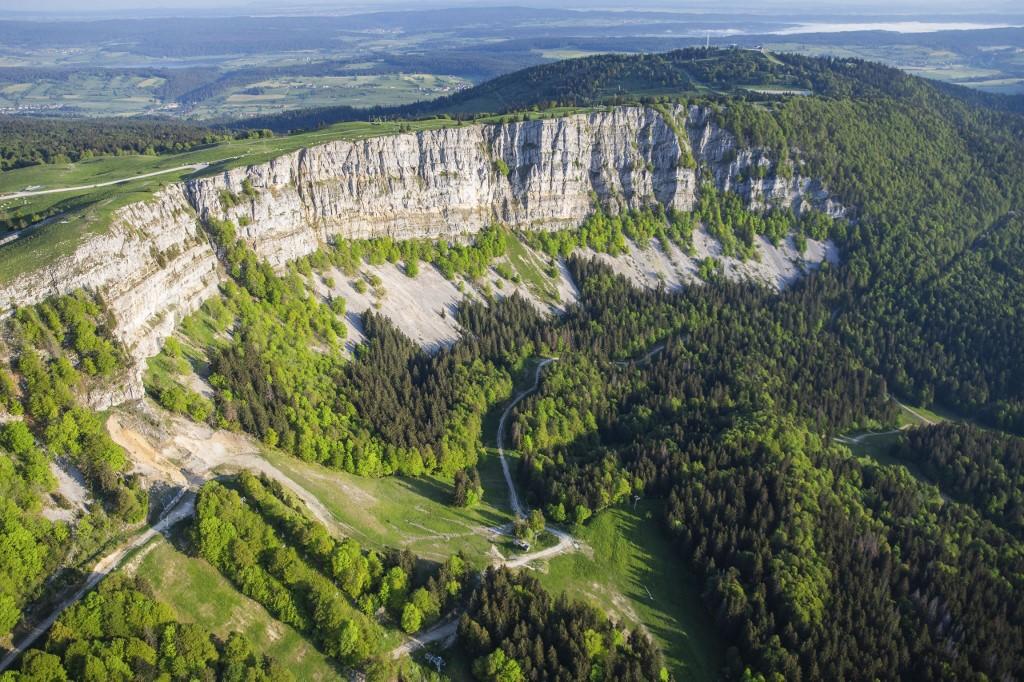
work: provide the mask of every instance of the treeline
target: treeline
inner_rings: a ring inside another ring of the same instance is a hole
[[[445,240],[415,239],[398,240],[388,237],[381,237],[365,240],[337,240],[328,251],[322,251],[305,258],[302,262],[313,268],[322,269],[332,265],[341,268],[345,273],[354,276],[365,262],[374,265],[403,262],[407,276],[414,277],[418,274],[420,262],[432,264],[448,279],[453,280],[459,275],[474,278],[483,277],[492,261],[506,254],[507,240],[513,237],[506,229],[497,224],[491,224],[475,234],[469,243],[449,242]]]
[[[930,479],[936,481],[944,493],[977,509],[983,516],[1020,537],[1024,537],[1024,440],[962,423],[944,423],[912,429],[902,437],[891,453],[897,458],[913,463]]]
[[[527,233],[525,237],[531,246],[553,258],[566,258],[577,249],[588,248],[601,253],[620,255],[628,251],[627,238],[642,247],[647,247],[655,238],[665,250],[673,244],[689,254],[693,252],[692,232],[695,226],[694,214],[679,212],[674,209],[662,210],[661,206],[609,215],[597,204],[593,213],[587,217],[579,227],[554,231],[538,231]]]
[[[309,636],[318,648],[344,665],[365,669],[377,658],[382,663],[387,659],[385,630],[399,627],[410,634],[434,622],[458,602],[469,577],[468,567],[461,557],[455,555],[427,576],[417,569],[417,558],[407,551],[365,551],[352,539],[336,540],[323,525],[311,519],[303,506],[276,484],[244,472],[229,485],[210,481],[201,489],[197,506],[196,532],[200,554],[229,578],[243,593],[263,605],[275,617]],[[378,623],[380,609],[387,617]]]
[[[0,116],[0,171],[46,163],[70,163],[101,156],[132,154],[160,154],[186,151],[200,146],[234,138],[236,134],[221,130],[216,130],[189,123],[158,119],[55,119]]]
[[[823,241],[830,238],[842,242],[845,237],[847,226],[844,220],[836,220],[823,213],[810,208],[803,208],[798,217],[791,208],[772,207],[763,212],[747,210],[744,200],[734,192],[719,192],[713,184],[702,185],[694,215],[721,244],[722,254],[744,260],[756,258],[755,236],[763,236],[776,247],[792,234],[799,253],[805,252],[807,238]],[[757,167],[762,178],[767,171],[767,166],[763,165]],[[787,167],[784,162],[779,168]],[[747,179],[740,178],[741,183]]]
[[[673,208],[663,209],[659,206],[609,215],[599,206],[577,227],[554,231],[534,231],[523,235],[531,246],[553,258],[567,258],[578,249],[589,249],[614,256],[627,253],[629,240],[644,249],[655,239],[664,251],[674,245],[687,254],[694,255],[693,232],[699,224],[721,243],[723,255],[744,260],[757,258],[755,236],[763,236],[776,247],[791,235],[800,253],[806,250],[806,239],[843,239],[847,229],[845,221],[832,218],[807,206],[797,215],[792,208],[771,207],[763,211],[749,209],[741,196],[733,192],[717,190],[713,184],[706,183],[701,186],[694,212],[683,212]],[[763,173],[767,173],[768,166],[761,166]],[[790,168],[785,163],[778,167]]]
[[[479,586],[474,589],[468,608],[459,621],[460,646],[474,658],[473,673],[481,682],[519,682],[525,680],[569,680],[582,682],[595,680],[642,681],[669,680],[668,672],[662,665],[661,654],[646,635],[639,631],[625,632],[592,607],[579,602],[570,602],[564,593],[554,599],[535,578],[524,572],[514,573],[506,569],[488,568]]]
[[[171,608],[155,599],[151,587],[143,580],[118,574],[105,580],[82,600],[66,610],[50,630],[43,648],[28,649],[22,656],[18,670],[5,672],[0,677],[3,682],[65,682],[70,679],[88,682],[166,680],[204,680],[266,682],[286,682],[296,679],[285,666],[257,651],[243,635],[233,632],[223,641],[196,624],[178,622]]]

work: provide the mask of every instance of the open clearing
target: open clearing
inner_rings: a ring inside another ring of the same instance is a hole
[[[392,546],[406,548],[427,559],[442,560],[461,550],[476,564],[482,566],[490,562],[492,541],[502,545],[507,540],[490,530],[510,522],[510,517],[489,502],[489,496],[473,509],[457,509],[450,505],[453,486],[448,482],[431,476],[415,479],[396,476],[378,479],[362,477],[304,462],[279,452],[267,452],[267,459],[317,498],[341,524],[351,529],[352,538],[372,547]],[[506,493],[503,481],[485,475],[481,466],[481,477],[486,488]]]
[[[893,398],[900,410],[897,420],[898,428],[876,432],[851,432],[835,438],[835,441],[844,445],[857,457],[869,458],[882,465],[903,467],[916,479],[923,484],[935,487],[944,501],[949,499],[934,481],[927,476],[915,463],[894,457],[891,450],[899,442],[901,431],[911,428],[937,424],[944,421],[957,419],[951,415],[941,415],[931,409],[909,406]]]
[[[677,680],[716,680],[723,661],[723,647],[715,636],[714,625],[699,596],[701,587],[698,580],[686,570],[654,517],[659,513],[654,503],[641,503],[635,513],[625,507],[603,510],[578,533],[579,539],[592,549],[592,554],[579,553],[557,557],[549,561],[546,571],[541,569],[539,577],[544,586],[555,593],[565,591],[571,596],[588,602],[633,627],[642,627],[656,640],[665,655],[667,665]]]
[[[224,638],[233,630],[245,634],[256,650],[280,660],[300,680],[334,680],[343,678],[330,661],[293,628],[273,618],[261,605],[238,592],[217,570],[204,560],[186,555],[161,536],[151,541],[134,572],[148,580],[155,590],[156,598],[172,606],[180,620],[196,623]]]

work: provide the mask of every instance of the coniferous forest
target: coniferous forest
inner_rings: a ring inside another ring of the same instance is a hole
[[[643,501],[672,550],[672,562],[698,578],[701,603],[727,649],[722,678],[739,680],[1024,679],[1024,176],[1024,118],[877,65],[782,55],[771,64],[747,53],[721,64],[693,62],[693,51],[652,59],[601,56],[526,74],[526,82],[573,76],[576,82],[540,93],[556,101],[590,104],[607,74],[673,84],[742,80],[754,73],[777,84],[812,88],[818,97],[702,101],[742,145],[768,149],[773,163],[819,179],[851,212],[837,221],[812,211],[748,210],[735,195],[705,184],[692,214],[655,207],[625,214],[600,205],[583,225],[565,232],[518,235],[495,224],[469,244],[408,240],[339,241],[275,271],[224,220],[206,218],[204,233],[216,247],[228,280],[166,345],[157,362],[191,371],[181,345],[202,360],[209,397],[151,371],[146,388],[160,406],[217,428],[241,432],[306,463],[368,477],[434,477],[452,483],[452,505],[463,510],[480,503],[488,426],[538,358],[548,358],[537,388],[510,411],[507,444],[518,452],[513,475],[536,523],[578,532],[608,510]],[[529,572],[469,565],[459,554],[426,567],[410,552],[369,547],[327,532],[284,489],[267,479],[245,473],[204,484],[189,536],[197,555],[276,618],[292,626],[344,670],[369,669],[382,678],[404,676],[388,666],[387,637],[457,620],[458,647],[479,680],[665,680],[670,676],[652,638],[583,603],[549,592]],[[88,517],[108,535],[145,517],[148,504],[122,452],[77,398],[97,382],[116,379],[126,364],[101,300],[82,293],[19,309],[4,325],[7,363],[0,368],[0,407],[13,417],[0,427],[0,478],[7,494],[0,510],[0,630],[9,631],[65,553],[69,527],[41,517],[39,498],[54,488],[45,457],[66,457],[80,469],[97,501]],[[278,665],[235,636],[222,640],[179,622],[138,583],[112,580],[71,609],[7,679],[288,679]],[[467,297],[454,313],[459,340],[428,353],[372,308],[360,317],[362,340],[347,351],[346,300],[312,293],[330,268],[355,276],[365,266],[400,262],[409,278],[429,267],[451,280],[477,281],[516,241],[564,263],[579,298],[552,316],[518,295]],[[728,279],[710,262],[691,287],[640,289],[582,248],[608,255],[672,244],[686,250],[700,224],[736,259],[755,258],[754,237],[834,240],[842,261],[813,271],[782,291]],[[955,420],[901,429],[900,402],[950,411]],[[882,452],[858,456],[846,436],[870,430],[892,436]],[[79,532],[80,545],[100,542]]]

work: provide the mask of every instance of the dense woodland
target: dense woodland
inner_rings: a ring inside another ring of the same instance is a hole
[[[0,428],[0,488],[4,492],[0,513],[0,633],[8,633],[17,624],[27,603],[43,594],[44,581],[58,572],[50,587],[60,587],[105,542],[123,527],[144,521],[148,508],[148,495],[128,472],[129,463],[123,450],[109,439],[100,415],[82,406],[89,389],[117,380],[124,365],[124,353],[110,337],[107,315],[102,304],[82,292],[20,309],[0,326],[0,349],[8,360],[0,364],[0,413],[6,416]],[[42,514],[45,506],[51,512],[74,508],[58,491],[51,465],[56,459],[64,468],[79,472],[90,496],[88,507],[74,524]]]
[[[1024,536],[1024,439],[978,428],[969,424],[940,424],[911,430],[892,451],[893,456],[916,465],[929,479],[935,481],[945,494],[974,507],[982,516],[1019,537]]]
[[[765,147],[778,162],[778,173],[795,161],[803,174],[820,179],[853,212],[848,226],[814,224],[799,234],[814,232],[834,237],[843,250],[845,265],[823,279],[819,292],[837,313],[830,324],[865,363],[882,374],[895,394],[923,405],[938,402],[1003,429],[1024,433],[1024,367],[1020,366],[1019,339],[1024,337],[1024,272],[1021,267],[1022,222],[1019,214],[1024,194],[1024,118],[957,90],[942,88],[887,67],[856,60],[816,59],[784,54],[772,59],[755,52],[684,50],[661,55],[634,56],[606,55],[541,66],[504,77],[503,99],[511,108],[547,103],[542,89],[529,86],[540,72],[556,87],[566,89],[556,103],[586,105],[604,101],[595,94],[625,73],[635,73],[644,87],[691,77],[700,82],[762,82],[810,89],[819,96],[787,98],[754,106],[740,99],[706,100],[721,124],[735,132],[741,145]],[[702,210],[703,218],[732,254],[745,256],[753,228],[749,222],[726,219]],[[487,94],[474,88],[437,103],[437,108],[486,106]],[[520,102],[506,99],[519,90],[531,100]],[[799,159],[791,159],[791,149],[800,149]],[[718,203],[729,208],[728,196]]]
[[[70,680],[85,682],[121,682],[155,680],[214,680],[226,682],[289,682],[295,678],[287,668],[257,651],[245,637],[234,631],[226,640],[217,639],[198,625],[178,622],[169,606],[155,600],[148,584],[144,580],[118,575],[104,581],[81,601],[64,612],[49,632],[43,647],[25,651],[18,670],[0,674],[2,682],[63,682]]]
[[[310,293],[336,272],[376,288],[362,264],[400,263],[411,278],[425,265],[453,279],[478,277],[506,250],[508,234],[494,226],[471,245],[380,240],[336,244],[275,273],[220,219],[206,222],[231,278],[151,366],[148,388],[161,405],[221,427],[240,429],[305,460],[365,475],[437,475],[462,481],[456,503],[467,504],[480,487],[472,469],[482,452],[483,417],[510,395],[528,357],[555,355],[538,392],[518,405],[510,430],[522,456],[518,476],[530,505],[557,524],[577,524],[638,496],[653,502],[682,563],[703,580],[702,598],[729,648],[725,676],[735,679],[1014,679],[1024,677],[1024,639],[1021,439],[1008,432],[1024,432],[1024,282],[1021,209],[1024,192],[1024,120],[1013,114],[970,104],[899,72],[860,62],[783,57],[777,65],[748,52],[726,65],[684,53],[657,59],[610,57],[576,63],[577,102],[601,90],[585,76],[615,73],[657,80],[662,69],[686,69],[687,78],[737,80],[751,73],[828,96],[717,106],[714,115],[746,145],[766,147],[779,173],[791,163],[822,182],[852,211],[846,221],[776,208],[759,215],[745,210],[737,196],[705,186],[693,215],[647,211],[613,216],[598,208],[580,229],[530,237],[538,251],[564,258],[581,296],[561,317],[547,318],[518,296],[463,303],[456,314],[464,336],[449,348],[427,354],[375,313],[362,318],[366,341],[345,355],[345,300]],[[418,630],[455,606],[472,580],[458,557],[424,576],[407,555],[369,551],[312,523],[284,491],[247,474],[233,481],[208,483],[200,493],[197,532],[199,551],[239,587],[346,667],[379,661],[389,632]],[[0,625],[10,626],[55,563],[69,528],[37,514],[48,489],[46,455],[66,457],[85,473],[98,504],[89,519],[139,520],[146,506],[96,415],[77,407],[76,396],[93,381],[116,377],[124,358],[109,340],[101,304],[82,295],[20,310],[6,326],[12,361],[0,370],[0,400],[8,413],[26,417],[1,429],[3,484],[17,503],[0,509],[12,550],[0,559],[12,587],[0,587]],[[643,637],[623,635],[598,614],[539,591],[530,578],[499,571],[482,576],[459,628],[479,679],[653,679],[661,676],[659,657]],[[751,258],[753,235],[834,238],[844,262],[812,274],[782,293],[729,281],[702,267],[703,286],[642,292],[598,263],[569,255],[579,246],[619,254],[632,242],[650,249],[653,240],[687,249],[699,221],[736,257]],[[921,428],[902,435],[892,454],[911,469],[855,457],[832,438],[846,431],[895,425],[897,414],[890,393],[920,404],[940,403],[1001,431],[954,424]],[[174,381],[194,366],[208,371],[212,401]]]
[[[829,445],[831,433],[893,420],[883,381],[860,363],[826,324],[830,310],[815,304],[816,277],[776,298],[752,286],[723,284],[670,294],[637,291],[602,266],[574,260],[570,265],[581,286],[581,304],[565,323],[578,353],[561,353],[538,392],[518,408],[512,436],[523,454],[520,474],[532,502],[551,519],[576,524],[635,495],[663,500],[663,524],[679,545],[681,559],[705,579],[704,600],[725,639],[737,649],[728,674],[781,675],[786,679],[964,678],[980,672],[991,678],[1020,676],[1024,662],[1013,645],[1024,636],[1024,616],[1020,604],[1020,537],[978,515],[970,504],[952,504],[902,470],[851,457],[845,448]],[[960,474],[950,452],[992,451],[959,480],[973,492],[1005,490],[1015,476],[1020,439],[997,435],[963,437],[964,426],[912,433],[908,438],[938,470]],[[632,330],[649,329],[668,338],[663,351],[642,358]],[[981,513],[1004,523],[1013,510],[1006,492]],[[972,501],[963,488],[951,488],[955,498]]]
[[[0,116],[0,171],[46,163],[70,163],[107,155],[142,154],[156,154],[186,151],[195,147],[231,138],[239,134],[166,119],[53,119]]]
[[[570,602],[566,596],[553,597],[529,573],[489,568],[472,594],[467,611],[462,615],[459,624],[460,647],[474,657],[473,674],[483,682],[520,682],[524,680],[569,680],[581,682],[603,680],[622,682],[668,680],[668,673],[662,666],[661,655],[647,636],[638,631],[628,632],[619,629],[594,608],[578,602]]]

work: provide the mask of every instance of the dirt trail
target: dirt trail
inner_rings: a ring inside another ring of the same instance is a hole
[[[665,348],[665,342],[661,342],[652,347],[648,352],[638,359],[634,359],[622,361],[613,361],[613,364],[620,367],[624,367],[634,362],[637,366],[644,366],[650,363],[651,360]]]
[[[154,446],[147,437],[127,423],[125,416],[115,413],[107,421],[108,433],[115,442],[125,448],[136,465],[136,469],[151,479],[175,486],[179,491],[158,521],[151,526],[141,530],[98,561],[83,584],[70,596],[55,606],[46,617],[21,639],[0,662],[0,672],[6,669],[53,625],[63,612],[78,601],[104,578],[121,565],[126,556],[178,522],[190,517],[195,513],[196,491],[205,481],[215,477],[219,470],[226,468],[233,470],[249,469],[262,473],[279,482],[303,501],[317,520],[336,532],[348,532],[319,501],[316,497],[261,456],[252,441],[242,436],[212,429],[174,416],[168,431],[177,434],[168,441]]]
[[[140,469],[148,468],[161,474],[158,478],[200,485],[226,470],[234,471],[249,470],[264,474],[279,483],[302,500],[316,519],[330,529],[347,534],[351,530],[336,521],[333,515],[314,495],[262,456],[259,444],[245,436],[208,427],[180,417],[172,417],[166,432],[173,434],[158,446],[163,455],[137,430],[126,424],[124,418],[115,414],[106,423],[112,439],[130,453]]]
[[[196,171],[204,169],[210,164],[206,163],[197,163],[184,165],[104,182],[69,187],[55,188],[40,190],[23,191],[0,195],[0,201],[28,197],[85,190],[106,187],[174,172],[189,169]]]
[[[20,639],[0,662],[0,673],[10,667],[19,656],[47,631],[48,631],[65,610],[80,600],[84,595],[121,564],[127,555],[144,545],[159,533],[163,532],[176,523],[192,515],[195,510],[195,493],[184,487],[169,505],[167,510],[156,524],[139,532],[97,562],[86,580],[75,593],[55,606],[48,615],[29,632]]]
[[[515,517],[519,518],[524,515],[524,508],[519,499],[504,452],[504,438],[507,420],[513,408],[523,399],[538,389],[542,369],[558,358],[545,358],[537,365],[532,386],[519,392],[509,403],[502,413],[499,423],[496,441],[503,472],[509,491],[510,508]],[[580,549],[580,544],[567,532],[549,527],[548,531],[557,538],[558,542],[552,547],[506,559],[497,551],[494,566],[513,568],[520,568],[538,560],[547,559]],[[445,620],[413,636],[392,651],[392,658],[397,659],[410,654],[433,642],[445,641],[455,636],[460,612]],[[655,349],[650,355],[661,349]]]
[[[885,431],[875,432],[869,431],[856,436],[842,435],[834,437],[833,440],[843,444],[859,444],[865,439],[884,436],[899,433],[909,428],[909,424],[899,428]]]
[[[534,374],[534,380],[532,386],[519,392],[507,405],[500,418],[496,438],[498,452],[505,480],[509,490],[510,509],[515,517],[522,517],[524,513],[515,488],[508,463],[505,457],[504,444],[504,435],[507,420],[513,408],[523,399],[537,390],[542,370],[556,359],[550,358],[544,358],[538,365]]]
[[[429,644],[439,641],[445,641],[456,636],[460,613],[440,623],[425,631],[412,636],[406,641],[392,651],[392,658],[398,659],[411,654]]]
[[[925,423],[929,425],[934,425],[937,423],[935,421],[925,416],[913,408],[912,408],[893,398],[894,402],[900,407],[916,417]]]

